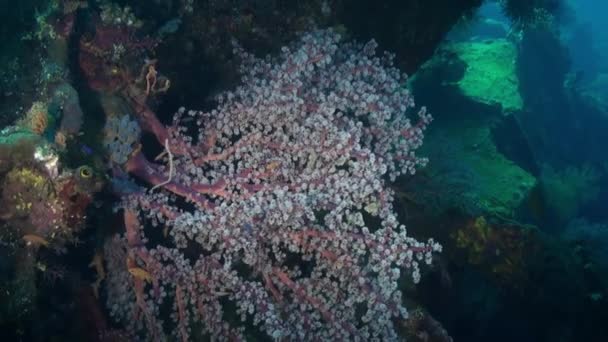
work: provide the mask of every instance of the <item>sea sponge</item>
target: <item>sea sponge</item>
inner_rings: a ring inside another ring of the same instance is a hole
[[[42,135],[49,125],[49,121],[48,108],[46,103],[38,101],[35,101],[25,115],[25,117],[19,122],[19,126],[26,128],[39,135]]]

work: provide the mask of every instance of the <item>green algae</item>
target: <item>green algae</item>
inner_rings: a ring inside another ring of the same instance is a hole
[[[437,183],[443,192],[442,196],[453,196],[452,200],[445,203],[449,205],[462,208],[474,215],[485,215],[489,217],[513,218],[528,197],[529,192],[536,186],[537,182],[536,178],[500,153],[492,139],[491,127],[488,122],[465,118],[460,120],[452,120],[430,128],[420,154],[430,158],[427,172],[431,175],[431,181]],[[449,148],[446,148],[446,141],[450,142]]]
[[[490,105],[501,105],[504,115],[522,109],[523,101],[519,92],[519,83],[516,71],[517,50],[513,44],[505,39],[498,39],[484,42],[467,42],[451,44],[447,48],[455,53],[461,61],[467,65],[463,76],[456,84],[465,96],[482,103]]]

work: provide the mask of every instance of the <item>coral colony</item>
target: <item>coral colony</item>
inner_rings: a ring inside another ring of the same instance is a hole
[[[126,233],[107,240],[103,253],[108,264],[107,302],[113,317],[127,326],[131,334],[161,341],[171,334],[183,341],[200,332],[221,340],[245,339],[252,326],[276,340],[344,340],[397,339],[396,325],[408,316],[397,284],[404,269],[415,283],[420,279],[420,263],[430,263],[434,252],[442,250],[432,239],[424,243],[407,236],[405,227],[398,222],[392,206],[393,194],[386,183],[403,174],[411,174],[426,161],[413,153],[422,144],[423,132],[431,118],[422,108],[413,123],[405,115],[415,103],[403,85],[406,79],[393,65],[391,54],[377,56],[375,41],[362,45],[344,42],[334,31],[317,31],[303,36],[293,45],[283,48],[278,58],[259,59],[236,47],[241,59],[242,85],[217,97],[218,108],[208,111],[178,110],[170,126],[163,126],[143,103],[157,76],[153,64],[146,75],[146,92],[132,97],[137,114],[108,120],[107,146],[116,166],[148,188],[121,187]],[[154,160],[145,156],[138,144],[140,128],[153,134],[165,151]]]

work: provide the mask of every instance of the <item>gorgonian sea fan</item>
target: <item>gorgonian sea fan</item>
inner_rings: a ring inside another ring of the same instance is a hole
[[[104,251],[109,265],[107,300],[113,314],[127,325],[134,334],[146,335],[151,339],[162,339],[167,330],[187,341],[195,328],[218,339],[243,339],[253,325],[275,340],[397,339],[394,322],[407,316],[397,284],[404,268],[419,281],[419,262],[431,263],[432,253],[442,248],[432,240],[422,243],[406,235],[405,227],[399,224],[392,206],[393,195],[384,182],[412,172],[426,160],[414,156],[430,118],[422,108],[414,125],[405,115],[414,102],[403,85],[406,77],[394,67],[391,55],[376,56],[376,42],[366,44],[344,43],[336,32],[325,30],[306,34],[275,58],[259,59],[241,50],[243,79],[241,86],[218,97],[218,108],[209,112],[179,110],[174,119],[163,163],[150,163],[139,151],[132,154],[125,167],[132,175],[154,187],[154,191],[124,197],[126,234],[109,240]],[[171,311],[172,322],[162,322],[166,311]]]

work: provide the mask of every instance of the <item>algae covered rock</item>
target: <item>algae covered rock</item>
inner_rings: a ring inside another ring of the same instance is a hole
[[[456,208],[475,216],[514,218],[537,183],[536,178],[530,173],[532,168],[503,154],[505,141],[498,141],[497,137],[508,136],[511,144],[521,141],[523,134],[516,134],[520,128],[509,114],[522,110],[523,103],[519,91],[516,70],[516,47],[504,38],[491,41],[472,41],[447,44],[413,76],[412,85],[417,100],[429,104],[429,110],[436,119],[429,128],[421,152],[430,161],[420,178],[426,178],[409,187],[415,189],[414,196],[418,202],[424,203],[434,211],[441,211]],[[527,145],[524,138],[520,145],[524,151]],[[515,125],[502,125],[507,122],[515,122]],[[533,160],[527,164],[535,164]]]
[[[519,90],[519,82],[516,72],[516,63],[517,51],[515,45],[505,39],[498,39],[479,42],[466,42],[451,44],[445,48],[454,53],[466,66],[463,76],[456,84],[464,95],[479,102],[491,105],[500,105],[505,114],[522,109],[523,103]]]
[[[459,120],[441,122],[437,120],[434,127],[429,130],[427,141],[422,149],[422,153],[430,158],[430,162],[425,171],[434,187],[442,194],[440,201],[436,202],[440,209],[452,207],[458,207],[471,214],[478,215],[498,216],[508,218],[515,216],[517,209],[521,207],[528,194],[537,183],[536,178],[499,152],[492,139],[491,126],[486,122],[468,118],[463,118]]]

